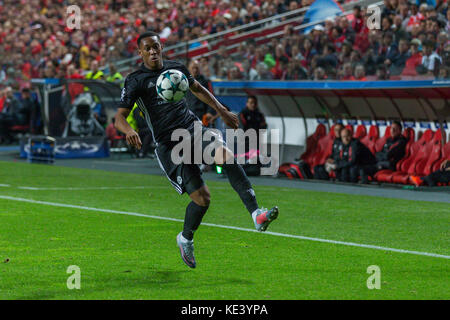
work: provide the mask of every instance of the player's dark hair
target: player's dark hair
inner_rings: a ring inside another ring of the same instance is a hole
[[[258,101],[256,96],[252,95],[251,95],[247,97],[249,98],[247,99],[253,99],[255,103],[256,106],[258,106]]]
[[[395,124],[399,126],[400,130],[402,130],[402,128],[403,128],[401,123],[399,121],[395,120],[391,122],[393,123],[391,124]]]
[[[144,38],[157,36],[156,37],[158,38],[158,41],[160,41],[160,37],[158,33],[151,31],[147,31],[143,33],[138,37],[137,42],[138,47],[140,47],[141,40]]]

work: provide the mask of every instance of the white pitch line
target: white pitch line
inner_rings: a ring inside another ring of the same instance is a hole
[[[450,259],[450,256],[440,254],[392,248],[379,246],[332,240],[288,234],[266,231],[264,233],[269,235],[290,238],[319,242],[350,246],[364,248],[401,253],[416,255],[433,257],[437,258]],[[183,223],[185,220],[144,214],[132,212],[98,208],[75,205],[51,202],[15,197],[0,195],[0,199],[31,203],[45,205],[85,210],[118,214],[125,215],[143,217],[162,220],[179,222]],[[254,229],[250,229],[238,227],[222,225],[210,223],[203,223],[201,225],[235,230],[259,233]]]
[[[121,162],[113,161],[93,161],[93,163],[99,164],[114,165],[130,167],[134,166],[139,162],[137,161],[129,162],[125,161]],[[143,161],[140,163],[148,164],[148,162],[143,162]]]
[[[53,190],[53,191],[57,190],[62,191],[66,190],[70,191],[75,190],[81,191],[88,190],[109,190],[132,189],[171,189],[171,188],[170,184],[166,186],[141,186],[119,187],[121,186],[115,187],[37,187],[23,186],[19,186],[16,188],[23,190],[40,191],[49,190]],[[224,187],[217,187],[221,189],[222,189]]]
[[[10,187],[10,185],[8,184],[0,184],[0,187]]]
[[[36,187],[22,186],[18,186],[17,189],[30,190],[38,191],[41,190],[93,190],[106,190],[127,189],[136,189],[155,188],[159,188],[159,187],[163,188],[163,186],[140,186],[120,187],[121,186],[115,187]]]
[[[171,189],[171,185],[163,186],[156,186],[153,185],[149,186],[132,186],[128,187],[124,186],[123,187],[119,186],[115,187],[62,187],[41,187],[21,186],[17,186],[18,189],[35,191],[46,190],[62,190],[60,191],[69,190],[77,190],[81,191],[86,190],[105,190],[128,189]],[[231,191],[231,186],[214,186],[213,189],[225,189],[223,190],[230,189]],[[274,190],[281,191],[292,191],[290,190],[286,190],[267,187],[269,189],[261,191],[270,191]],[[10,185],[3,185],[6,186],[10,187]]]

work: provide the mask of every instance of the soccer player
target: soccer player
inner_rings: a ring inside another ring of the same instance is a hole
[[[126,119],[135,102],[142,111],[151,130],[157,146],[155,152],[161,168],[175,189],[181,194],[187,192],[192,201],[188,205],[186,209],[183,231],[177,235],[177,242],[183,262],[191,268],[196,268],[193,240],[194,233],[198,228],[210,204],[210,194],[207,186],[201,177],[201,172],[197,164],[175,164],[171,159],[171,150],[179,141],[171,141],[171,133],[177,129],[188,129],[193,138],[194,125],[199,119],[188,109],[185,99],[175,102],[167,102],[158,96],[155,88],[159,75],[163,72],[170,69],[175,69],[184,73],[188,80],[191,92],[200,100],[212,107],[220,116],[226,125],[234,129],[238,128],[238,117],[227,109],[205,88],[194,79],[185,66],[177,62],[162,59],[162,45],[158,34],[150,31],[140,35],[137,41],[139,54],[142,58],[143,62],[140,68],[126,77],[117,111],[115,125],[117,129],[124,133],[129,144],[139,149],[142,145],[139,135],[131,128]],[[222,165],[233,188],[238,194],[249,212],[258,231],[265,231],[270,223],[278,217],[278,208],[274,207],[269,210],[259,207],[251,184],[241,166],[233,161],[226,161],[234,158],[233,154],[226,146],[220,136],[214,135],[220,142],[213,155],[216,163]],[[202,153],[206,146],[200,141]],[[203,133],[211,129],[202,126]]]

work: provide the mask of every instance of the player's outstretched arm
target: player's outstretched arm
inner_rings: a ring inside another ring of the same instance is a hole
[[[239,125],[239,121],[237,115],[227,110],[214,96],[211,92],[204,87],[197,81],[195,80],[193,84],[190,87],[191,92],[200,100],[205,103],[212,107],[220,116],[223,120],[226,125],[234,129],[237,129]]]
[[[130,112],[130,110],[126,108],[118,108],[117,112],[115,116],[115,128],[125,134],[127,143],[134,147],[138,149],[141,149],[142,145],[142,143],[138,134],[129,124],[126,120]]]

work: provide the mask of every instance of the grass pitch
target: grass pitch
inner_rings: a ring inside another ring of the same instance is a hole
[[[447,257],[434,257],[313,241],[206,225],[201,226],[195,237],[197,269],[190,269],[182,263],[176,244],[176,235],[182,228],[182,222],[107,212],[93,209],[107,209],[182,220],[189,198],[177,194],[165,177],[16,163],[0,162],[0,299],[450,299],[450,293],[450,248],[449,243],[450,209],[447,203],[422,202],[308,191],[285,188],[254,186],[260,206],[280,206],[280,217],[267,230],[272,232],[437,254]],[[212,202],[203,222],[224,226],[254,228],[249,215],[228,182],[208,182],[212,196]],[[77,265],[81,271],[81,289],[68,290],[67,284],[67,267]],[[369,290],[367,286],[367,268],[373,264],[380,268],[381,289]],[[81,206],[86,208],[53,206],[48,203]]]

